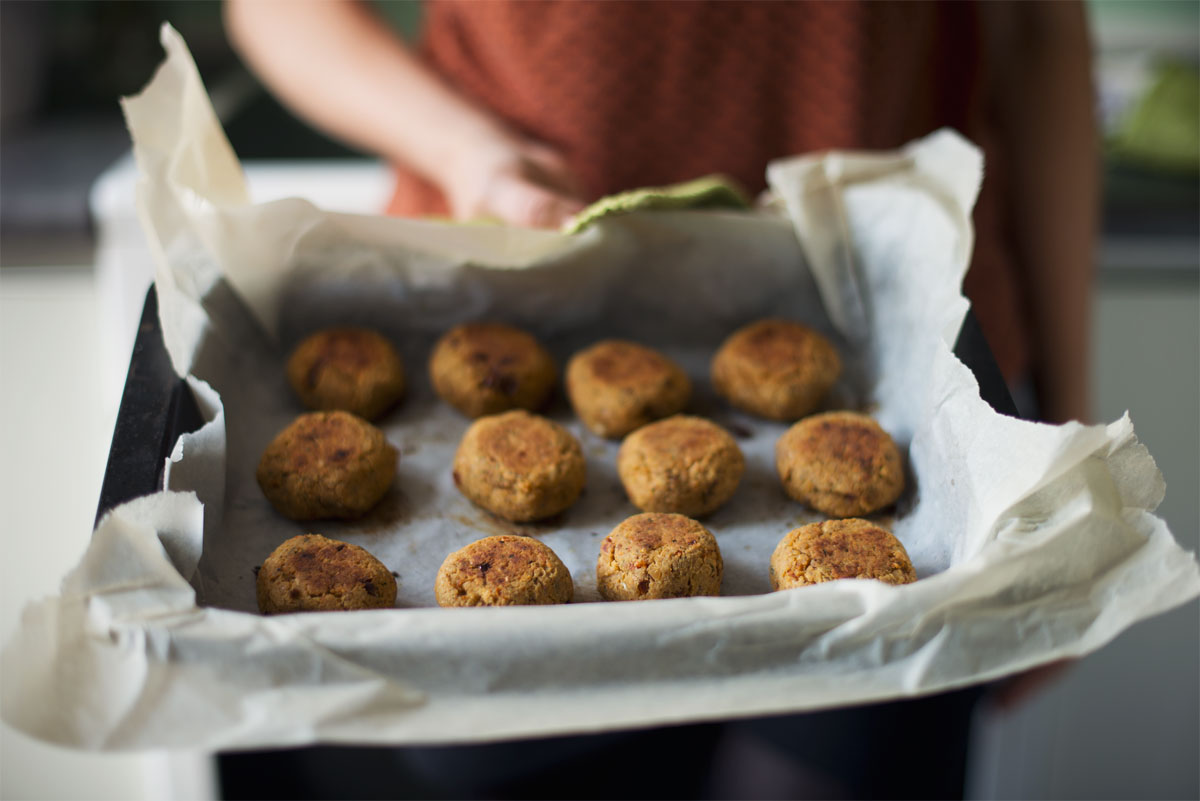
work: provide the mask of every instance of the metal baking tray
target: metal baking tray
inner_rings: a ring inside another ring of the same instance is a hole
[[[712,741],[714,724],[697,724],[621,733],[548,738],[530,742],[432,748],[312,747],[218,754],[217,760],[223,797],[335,798],[340,797],[435,797],[456,791],[430,777],[465,771],[492,777],[492,787],[509,786],[516,795],[550,796],[563,793],[562,777],[571,775],[571,761],[601,752],[609,759],[624,751],[630,760],[652,748],[657,758],[684,765],[695,758],[696,741]],[[147,291],[111,444],[97,511],[97,520],[116,505],[162,489],[164,467],[178,436],[198,429],[203,421],[188,386],[175,373],[163,343],[154,286]],[[738,725],[826,729],[847,723],[878,727],[880,718],[900,714],[906,721],[905,738],[921,742],[924,751],[935,741],[941,743],[938,773],[943,785],[913,788],[917,795],[961,793],[970,710],[983,688],[975,687],[920,699],[745,722]],[[974,314],[967,312],[954,351],[979,381],[981,396],[999,413],[1014,416],[1018,413]],[[939,710],[932,716],[914,711],[916,705]],[[639,788],[649,796],[662,794],[644,783]],[[687,789],[674,784],[670,791],[688,793]]]

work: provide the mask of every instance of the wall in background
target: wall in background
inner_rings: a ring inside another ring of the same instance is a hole
[[[1200,604],[1194,601],[1182,608],[1136,625],[1111,644],[1082,660],[1046,691],[1012,713],[984,712],[977,723],[971,794],[975,798],[1077,799],[1200,798]],[[1148,447],[1167,481],[1167,493],[1159,512],[1185,549],[1200,551],[1200,304],[1200,271],[1194,263],[1190,269],[1154,270],[1153,252],[1125,269],[1109,268],[1101,274],[1095,303],[1093,392],[1097,420],[1113,421],[1129,410],[1140,441]],[[1195,258],[1200,244],[1193,240],[1190,252]]]

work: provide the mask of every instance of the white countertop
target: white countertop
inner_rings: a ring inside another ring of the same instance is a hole
[[[11,637],[25,603],[57,592],[61,578],[77,563],[89,540],[120,395],[96,389],[106,386],[105,375],[115,367],[104,363],[101,310],[92,265],[66,267],[4,268],[0,271],[0,455],[0,527],[4,556],[0,563],[0,641]],[[217,797],[210,762],[201,755],[155,753],[144,755],[97,755],[42,744],[2,724],[0,728],[1,798],[149,799],[201,799]]]

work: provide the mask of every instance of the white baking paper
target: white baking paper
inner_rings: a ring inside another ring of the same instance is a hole
[[[898,152],[797,157],[771,164],[768,181],[786,213],[651,212],[608,218],[578,234],[325,213],[300,199],[251,205],[240,172],[181,39],[165,27],[166,62],[143,93],[124,104],[140,169],[139,208],[158,261],[157,284],[165,342],[208,423],[178,442],[166,468],[166,490],[112,510],[57,597],[31,605],[3,655],[3,715],[13,726],[44,740],[90,749],[224,748],[332,742],[450,743],[778,713],[917,695],[977,683],[1097,649],[1134,623],[1200,594],[1200,570],[1153,512],[1165,492],[1162,478],[1127,417],[1106,426],[1045,426],[996,415],[981,399],[973,376],[951,353],[968,304],[959,290],[971,248],[970,215],[982,169],[979,151],[951,132],[939,132]],[[677,357],[697,384],[693,409],[730,427],[747,456],[747,473],[734,500],[704,522],[717,536],[727,565],[722,597],[627,603],[598,603],[593,572],[600,539],[633,509],[615,479],[615,445],[586,433],[561,401],[549,411],[583,441],[589,477],[582,501],[550,524],[517,526],[489,517],[459,496],[449,477],[450,457],[467,423],[434,397],[424,376],[428,345],[451,324],[480,317],[502,318],[535,330],[559,358],[607,335],[639,338]],[[817,517],[784,497],[774,473],[771,449],[785,427],[732,412],[707,389],[706,362],[719,341],[738,325],[772,313],[807,321],[836,339],[848,367],[828,406],[869,409],[906,451],[910,487],[885,518],[914,558],[920,581],[900,587],[853,579],[771,594],[765,573],[770,552],[787,530]],[[412,385],[408,399],[380,424],[402,453],[396,485],[364,522],[299,525],[274,514],[254,483],[254,466],[268,439],[301,411],[283,381],[282,353],[302,335],[333,322],[379,327],[402,346]],[[399,575],[397,610],[262,617],[255,612],[254,567],[282,540],[309,529],[365,546]],[[535,535],[561,555],[576,581],[576,603],[557,607],[441,609],[433,605],[432,576],[447,552],[500,530]]]

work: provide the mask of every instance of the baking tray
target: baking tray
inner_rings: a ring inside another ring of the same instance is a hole
[[[562,785],[554,785],[555,777],[570,777],[572,761],[603,753],[608,760],[652,749],[661,759],[694,760],[698,743],[711,743],[716,735],[713,723],[546,739],[518,743],[434,748],[361,748],[333,746],[222,753],[217,758],[223,797],[407,797],[437,797],[448,789],[436,780],[464,770],[491,777],[491,790],[508,781],[516,795],[554,795]],[[176,375],[163,343],[154,286],[147,291],[111,445],[97,512],[97,520],[116,505],[162,489],[164,467],[178,436],[198,429],[204,421],[185,382]],[[743,721],[738,726],[782,728],[793,738],[797,727],[825,731],[837,726],[879,728],[881,720],[905,720],[905,739],[920,743],[927,754],[933,737],[942,742],[937,770],[927,773],[941,784],[913,786],[912,795],[958,795],[964,774],[970,709],[983,690],[978,687],[925,698],[839,710]],[[1001,414],[1015,416],[1017,411],[974,314],[967,312],[954,352],[976,377],[982,398]],[[638,793],[650,797],[685,790],[677,784],[659,791],[643,776]],[[824,767],[835,773],[851,769],[839,755]],[[926,718],[927,733],[910,729]]]

